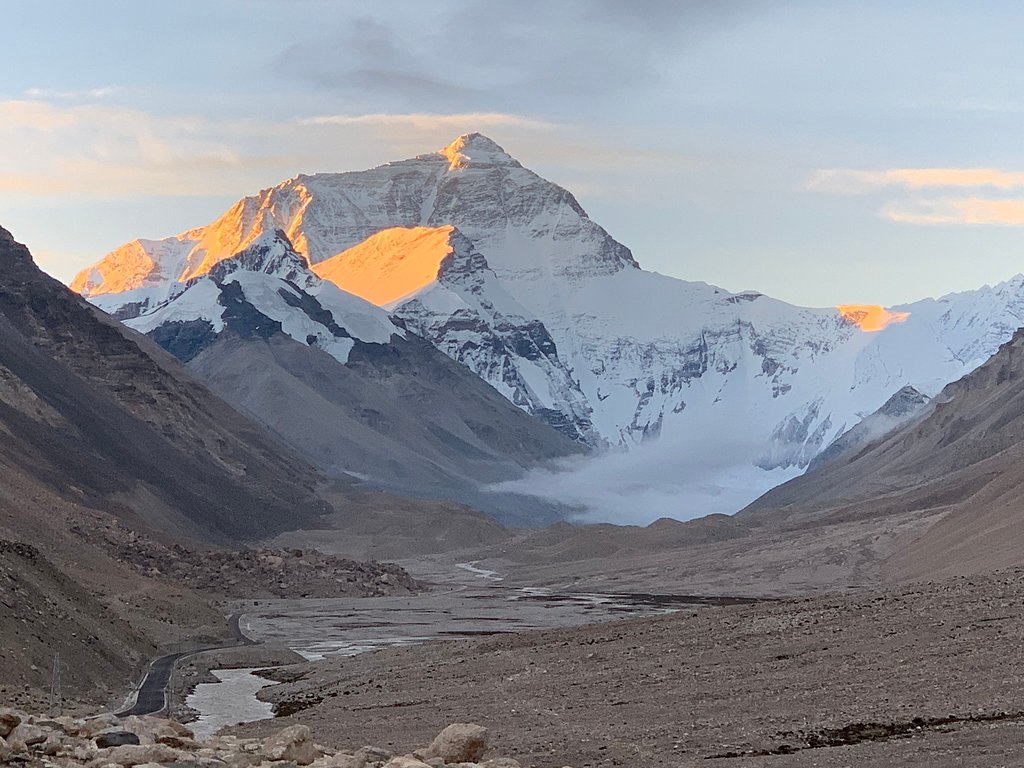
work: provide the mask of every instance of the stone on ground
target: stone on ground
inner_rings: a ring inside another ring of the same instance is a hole
[[[440,757],[447,763],[457,763],[464,762],[471,763],[478,762],[486,751],[488,742],[488,733],[486,728],[472,723],[454,723],[445,728],[423,752],[425,758]]]

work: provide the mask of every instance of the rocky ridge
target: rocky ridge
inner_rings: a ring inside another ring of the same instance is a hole
[[[395,564],[358,561],[324,554],[314,549],[251,548],[238,550],[197,548],[178,543],[167,544],[113,522],[100,528],[85,529],[74,524],[71,531],[96,544],[114,558],[143,575],[219,597],[254,598],[324,598],[346,596],[367,597],[418,592],[424,586]]]
[[[911,386],[907,385],[894,394],[883,406],[837,438],[827,447],[815,456],[808,466],[808,471],[813,471],[824,464],[845,454],[849,454],[864,447],[874,440],[881,438],[914,419],[925,411],[930,399]]]

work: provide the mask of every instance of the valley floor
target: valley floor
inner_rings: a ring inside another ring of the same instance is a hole
[[[423,743],[450,721],[478,722],[491,730],[494,750],[540,768],[599,766],[991,766],[1024,764],[1024,569],[991,575],[864,593],[681,611],[668,616],[388,650],[286,668],[293,681],[268,688],[260,695],[272,701],[300,702],[303,708],[290,717],[241,726],[243,733],[266,733],[295,721],[310,725],[318,742],[340,747],[376,742],[397,752]]]

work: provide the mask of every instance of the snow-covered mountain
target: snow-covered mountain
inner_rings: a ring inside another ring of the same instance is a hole
[[[359,479],[374,486],[409,494],[462,500],[516,525],[543,522],[560,514],[554,506],[480,491],[490,484],[518,479],[527,471],[555,459],[582,453],[582,447],[520,410],[481,379],[408,330],[384,310],[316,276],[282,231],[269,229],[232,257],[216,262],[208,272],[181,282],[138,288],[130,293],[96,297],[97,304],[116,310],[127,325],[146,334],[185,363],[208,387],[240,410],[251,415],[333,477]]]
[[[104,309],[113,309],[116,315],[134,329],[147,334],[158,333],[158,339],[168,347],[170,334],[183,332],[194,341],[198,341],[197,328],[205,328],[205,338],[212,340],[233,320],[246,319],[246,332],[259,335],[279,330],[291,338],[325,351],[343,364],[357,342],[387,344],[393,336],[405,337],[405,331],[394,324],[385,311],[316,277],[280,230],[271,230],[261,234],[233,258],[217,262],[208,272],[183,283],[174,283],[131,292],[129,305],[116,306],[116,297],[98,297],[94,303]],[[175,342],[179,357],[188,360],[202,350],[197,342],[187,353]],[[258,322],[251,314],[254,307],[263,317]]]
[[[671,473],[685,474],[694,456],[717,457],[716,466],[728,468],[723,483],[757,492],[800,473],[816,454],[907,384],[929,396],[982,363],[1024,323],[1024,276],[990,287],[889,309],[877,307],[801,308],[752,292],[735,294],[703,283],[685,281],[642,270],[628,250],[590,219],[569,192],[529,171],[486,137],[469,133],[438,152],[360,172],[299,176],[240,201],[214,223],[161,241],[132,241],[81,273],[71,285],[100,306],[143,327],[148,312],[182,288],[175,284],[200,276],[267,233],[280,229],[321,277],[386,309],[396,322],[470,368],[510,400],[575,439],[596,446],[631,449],[640,445]],[[711,503],[699,511],[733,511],[737,502],[710,479],[703,486]]]

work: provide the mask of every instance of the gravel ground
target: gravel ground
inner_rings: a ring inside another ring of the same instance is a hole
[[[260,696],[286,705],[294,715],[239,728],[244,733],[268,732],[294,721],[311,725],[318,740],[336,747],[376,743],[398,751],[421,744],[450,721],[475,721],[491,729],[495,751],[541,768],[561,766],[887,766],[1024,765],[1024,569],[989,575],[877,592],[684,611],[670,616],[390,650],[283,669],[296,681],[267,688]]]

